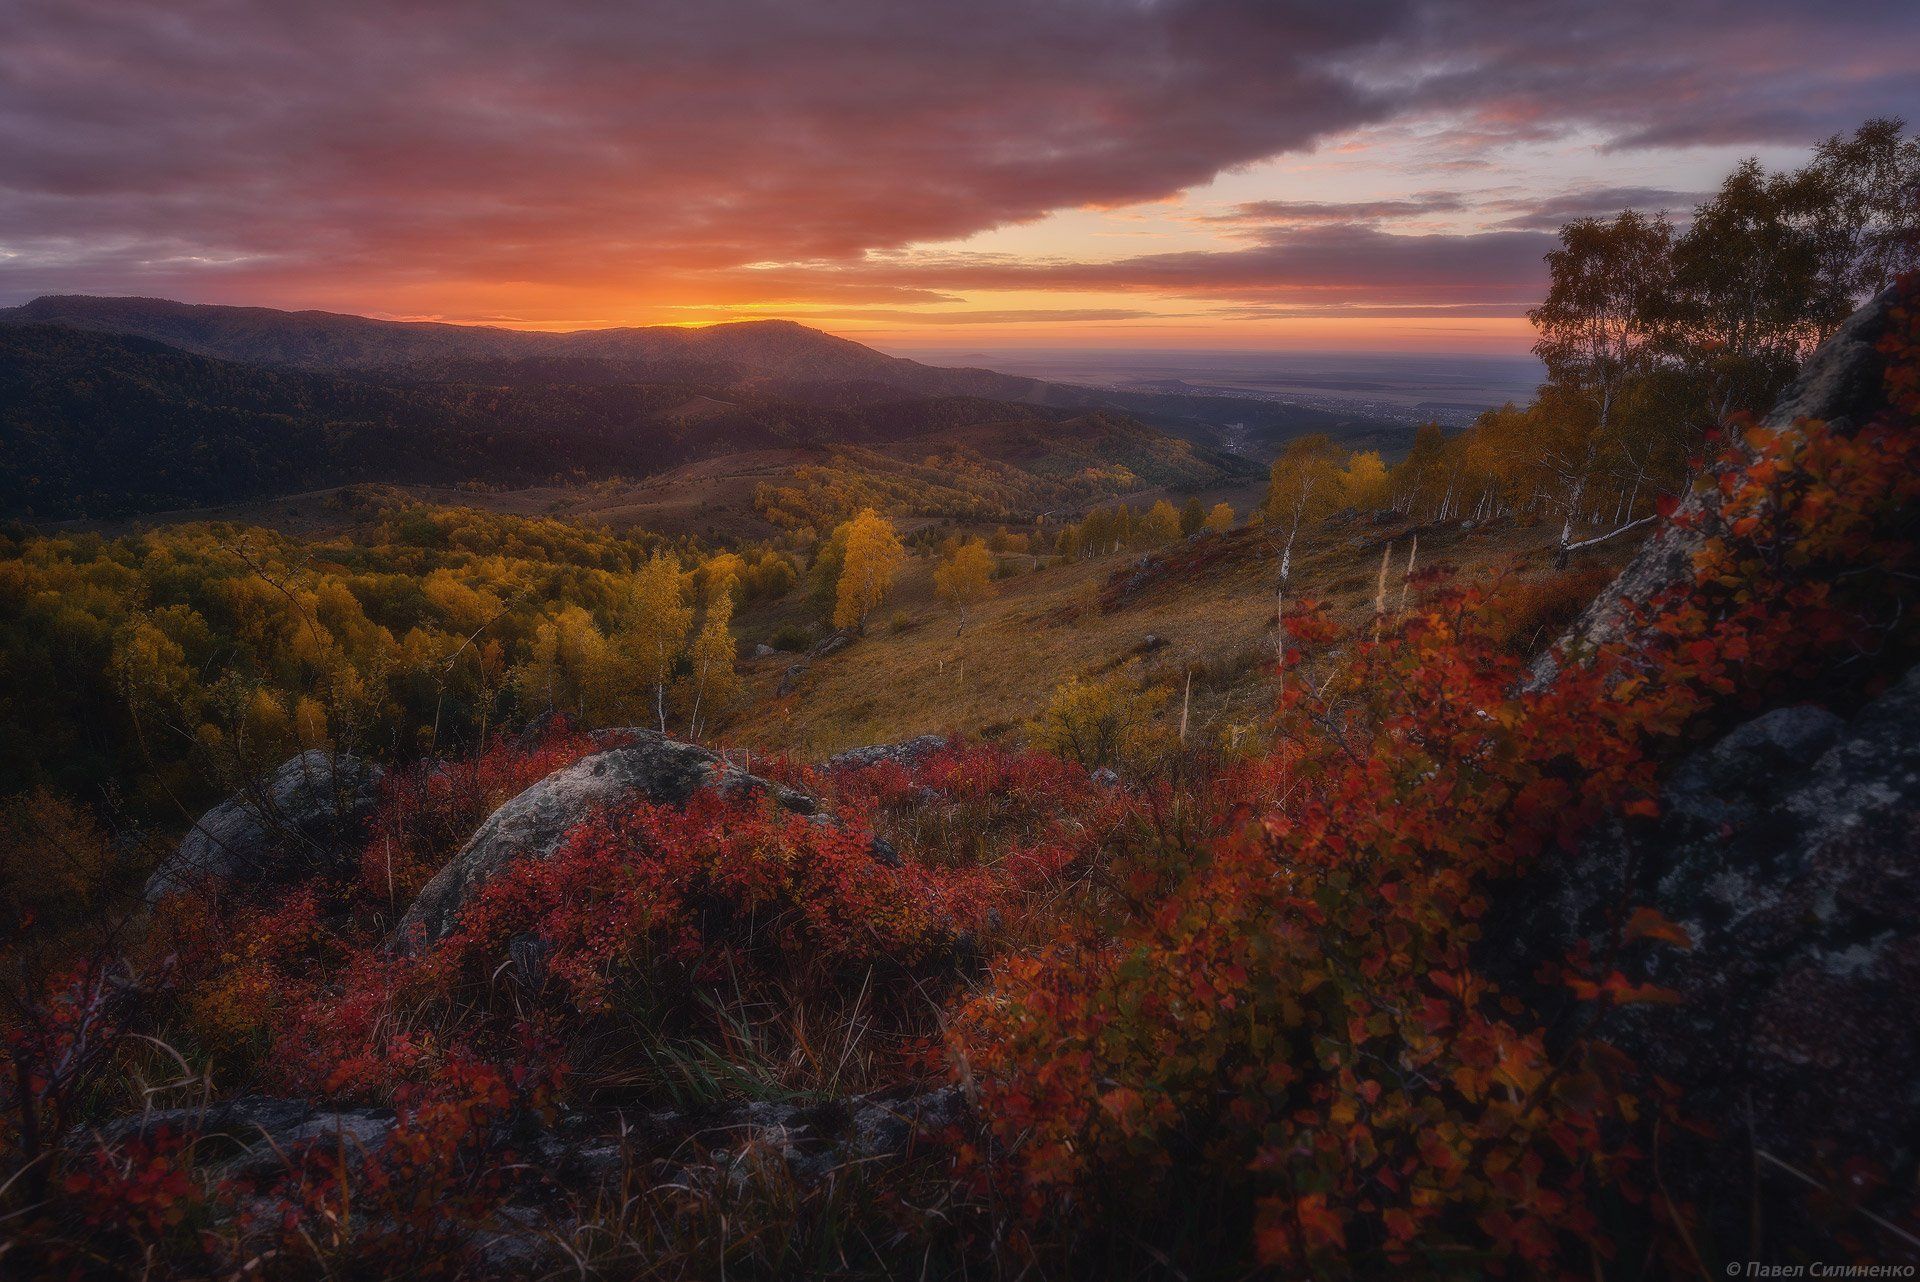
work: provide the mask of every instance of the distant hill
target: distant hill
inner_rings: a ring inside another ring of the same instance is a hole
[[[226,360],[325,372],[367,372],[435,381],[588,382],[695,382],[710,386],[733,386],[765,379],[788,383],[869,384],[926,395],[958,395],[1040,403],[1091,405],[1098,399],[1084,391],[979,369],[943,369],[883,354],[858,343],[785,320],[741,322],[694,328],[663,326],[598,329],[553,333],[440,323],[391,321],[324,312],[189,304],[157,299],[49,295],[0,313],[0,324],[47,324],[148,338],[192,353]]]
[[[1404,424],[1273,401],[1092,389],[974,368],[944,368],[883,354],[856,342],[788,321],[741,322],[696,328],[660,326],[547,333],[442,323],[389,321],[327,312],[190,304],[157,299],[74,296],[46,296],[0,312],[0,325],[46,325],[140,337],[209,358],[312,372],[376,377],[383,381],[506,385],[685,384],[770,399],[842,407],[873,404],[913,397],[967,397],[1075,409],[1116,409],[1199,444],[1264,460],[1293,436],[1321,431],[1353,446],[1397,453],[1412,439]]]
[[[1085,412],[972,397],[926,396],[827,404],[782,399],[691,382],[423,383],[215,359],[139,337],[18,323],[0,326],[0,514],[41,520],[115,516],[217,504],[363,481],[510,486],[617,475],[647,476],[695,459],[760,449],[887,445],[992,424],[981,440],[1019,440],[1025,467],[1044,467],[1048,448],[1082,458],[1089,432],[1062,428]],[[1229,474],[1246,466],[1129,421],[1100,416],[1093,438],[1118,443],[1136,464],[1171,465],[1194,481]]]

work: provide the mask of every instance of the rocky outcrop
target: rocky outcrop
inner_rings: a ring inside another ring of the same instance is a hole
[[[822,768],[830,772],[864,768],[885,762],[910,769],[948,746],[949,740],[942,735],[926,734],[896,742],[858,747],[835,754],[822,763]]]
[[[528,1161],[513,1164],[517,1174],[497,1189],[504,1199],[478,1228],[457,1230],[448,1247],[465,1252],[486,1276],[518,1276],[568,1262],[555,1257],[555,1244],[579,1226],[572,1209],[641,1180],[644,1187],[712,1190],[719,1197],[731,1197],[745,1181],[770,1169],[799,1188],[829,1184],[846,1172],[914,1157],[965,1116],[965,1101],[958,1088],[947,1086],[916,1092],[877,1093],[809,1104],[750,1100],[703,1112],[565,1112],[525,1144]],[[194,1140],[190,1150],[200,1171],[242,1195],[231,1207],[252,1227],[277,1224],[288,1210],[286,1177],[297,1176],[309,1154],[321,1158],[357,1192],[402,1125],[391,1111],[374,1109],[325,1110],[297,1100],[252,1096],[194,1107],[154,1110],[69,1134],[65,1145],[75,1153],[166,1135]],[[390,1230],[392,1225],[377,1221],[347,1227],[347,1231]]]
[[[154,1110],[76,1132],[67,1139],[69,1147],[84,1149],[96,1144],[122,1146],[133,1140],[151,1140],[161,1135],[197,1137],[196,1156],[218,1178],[269,1179],[295,1165],[306,1152],[318,1148],[344,1157],[353,1169],[385,1149],[396,1124],[392,1111],[377,1109],[327,1110],[302,1101],[259,1096],[249,1096],[201,1106]]]
[[[1830,1243],[1836,1226],[1810,1220],[1822,1200],[1851,1220],[1845,1230],[1873,1240],[1872,1215],[1889,1213],[1920,1170],[1920,887],[1920,667],[1878,689],[1861,663],[1861,689],[1836,693],[1840,709],[1790,705],[1750,716],[1667,770],[1658,819],[1622,818],[1600,827],[1577,852],[1550,857],[1527,878],[1496,893],[1483,935],[1487,969],[1508,989],[1528,989],[1550,1024],[1565,1033],[1584,1018],[1562,986],[1534,983],[1538,967],[1581,952],[1599,972],[1616,971],[1654,998],[1609,1011],[1598,1034],[1680,1089],[1683,1112],[1713,1138],[1670,1135],[1666,1173],[1674,1194],[1699,1204],[1722,1247],[1763,1259],[1769,1246]],[[1810,361],[1765,423],[1789,432],[1800,419],[1822,419],[1843,431],[1879,415],[1885,403],[1876,340],[1887,322],[1892,291],[1860,310]],[[1630,606],[1690,580],[1702,533],[1681,523],[1651,539],[1564,639],[1564,658],[1576,662],[1596,645],[1634,645]],[[1683,502],[1680,515],[1712,520],[1719,490],[1703,486]],[[1655,918],[1653,929],[1631,930],[1631,913],[1646,907],[1680,929],[1676,938]],[[1550,660],[1535,668],[1534,682],[1552,681],[1557,670]]]
[[[1532,963],[1583,944],[1595,958],[1610,958],[1627,977],[1677,994],[1673,1004],[1635,1004],[1611,1013],[1604,1035],[1648,1069],[1684,1088],[1687,1113],[1713,1127],[1717,1138],[1687,1191],[1743,1236],[1756,1188],[1781,1236],[1804,1209],[1809,1178],[1825,1185],[1844,1173],[1911,1185],[1920,1148],[1920,841],[1920,667],[1846,721],[1823,709],[1789,706],[1747,722],[1681,763],[1670,778],[1660,819],[1611,825],[1574,856],[1548,863],[1488,926],[1514,980]],[[1650,906],[1685,930],[1690,945],[1620,939],[1620,912]]]
[[[501,806],[423,889],[389,939],[389,948],[411,952],[438,941],[450,931],[458,914],[488,880],[521,860],[551,856],[569,831],[601,809],[636,801],[681,805],[704,787],[728,795],[764,794],[784,808],[802,814],[817,814],[821,808],[815,798],[745,772],[711,751],[644,729],[608,733],[601,741],[615,745],[558,770]]]
[[[168,893],[213,889],[232,884],[298,879],[337,868],[357,851],[365,821],[377,803],[382,769],[355,757],[315,749],[287,761],[259,786],[240,792],[204,814],[149,880],[145,892],[150,901]]]
[[[1627,640],[1625,632],[1631,606],[1646,603],[1669,587],[1690,580],[1694,556],[1704,540],[1699,525],[1718,510],[1722,497],[1715,486],[1698,487],[1684,498],[1670,521],[1642,546],[1614,582],[1592,604],[1561,639],[1560,644],[1537,659],[1529,683],[1538,687],[1552,680],[1563,657],[1575,659],[1597,647]],[[1874,347],[1887,325],[1897,294],[1892,286],[1854,314],[1810,358],[1764,421],[1765,426],[1789,430],[1802,418],[1846,425],[1861,423],[1882,401],[1883,360]],[[1733,457],[1722,466],[1738,468],[1742,462],[1737,441]]]

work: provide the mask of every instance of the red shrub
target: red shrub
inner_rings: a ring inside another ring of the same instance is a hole
[[[581,824],[550,859],[521,864],[488,884],[433,960],[436,965],[494,966],[515,937],[532,934],[552,950],[545,966],[583,1008],[599,1007],[611,982],[637,974],[656,976],[663,966],[705,982],[732,968],[829,977],[876,962],[909,969],[943,952],[990,907],[991,888],[978,873],[937,873],[911,865],[889,869],[874,859],[869,829],[856,816],[829,823],[703,793],[683,808],[633,803]]]
[[[1607,651],[1540,692],[1517,691],[1520,670],[1477,597],[1438,596],[1379,641],[1351,637],[1321,682],[1288,682],[1265,790],[1243,794],[1242,813],[1166,894],[1140,900],[1115,932],[1103,922],[1069,921],[1048,948],[1002,965],[990,990],[960,1013],[953,1052],[978,1087],[992,1137],[976,1168],[1040,1229],[1094,1211],[1141,1225],[1177,1223],[1198,1240],[1236,1236],[1265,1264],[1343,1275],[1418,1266],[1437,1272],[1517,1258],[1526,1273],[1582,1271],[1613,1249],[1598,1208],[1642,1199],[1635,1120],[1632,1067],[1590,1036],[1555,1054],[1521,1007],[1474,971],[1471,954],[1489,882],[1525,868],[1547,846],[1568,846],[1603,812],[1655,813],[1655,768],[1700,717],[1727,704],[1809,690],[1857,657],[1912,652],[1913,505],[1920,496],[1920,433],[1886,421],[1851,433],[1746,431],[1751,456],[1719,474],[1723,502],[1696,562],[1694,583],[1639,610],[1631,651]],[[1668,998],[1662,991],[1576,974],[1574,993],[1599,1007]],[[1321,640],[1318,625],[1293,630],[1299,640]]]
[[[593,738],[572,732],[563,720],[557,720],[531,745],[509,738],[497,738],[483,753],[464,761],[423,762],[404,773],[389,776],[360,861],[359,894],[367,901],[402,910],[495,809],[539,780],[597,750]]]

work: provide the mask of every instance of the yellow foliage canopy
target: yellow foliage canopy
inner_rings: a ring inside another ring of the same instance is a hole
[[[862,510],[841,528],[845,531],[845,556],[837,588],[833,621],[836,628],[860,628],[871,612],[886,599],[907,555],[890,523],[872,509]]]

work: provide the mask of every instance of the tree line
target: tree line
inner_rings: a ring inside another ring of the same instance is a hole
[[[1489,410],[1465,431],[1451,437],[1427,424],[1375,493],[1365,496],[1416,522],[1518,516],[1557,521],[1560,556],[1652,521],[1659,496],[1683,490],[1710,434],[1734,414],[1766,412],[1806,357],[1865,299],[1920,265],[1920,144],[1898,119],[1878,119],[1823,142],[1802,169],[1772,173],[1752,158],[1739,165],[1681,227],[1663,214],[1626,210],[1611,218],[1584,218],[1563,226],[1560,247],[1548,255],[1548,295],[1529,313],[1547,378],[1532,403]],[[1322,437],[1289,448],[1274,467],[1266,517],[1291,522],[1340,496],[1316,478],[1341,466]]]

